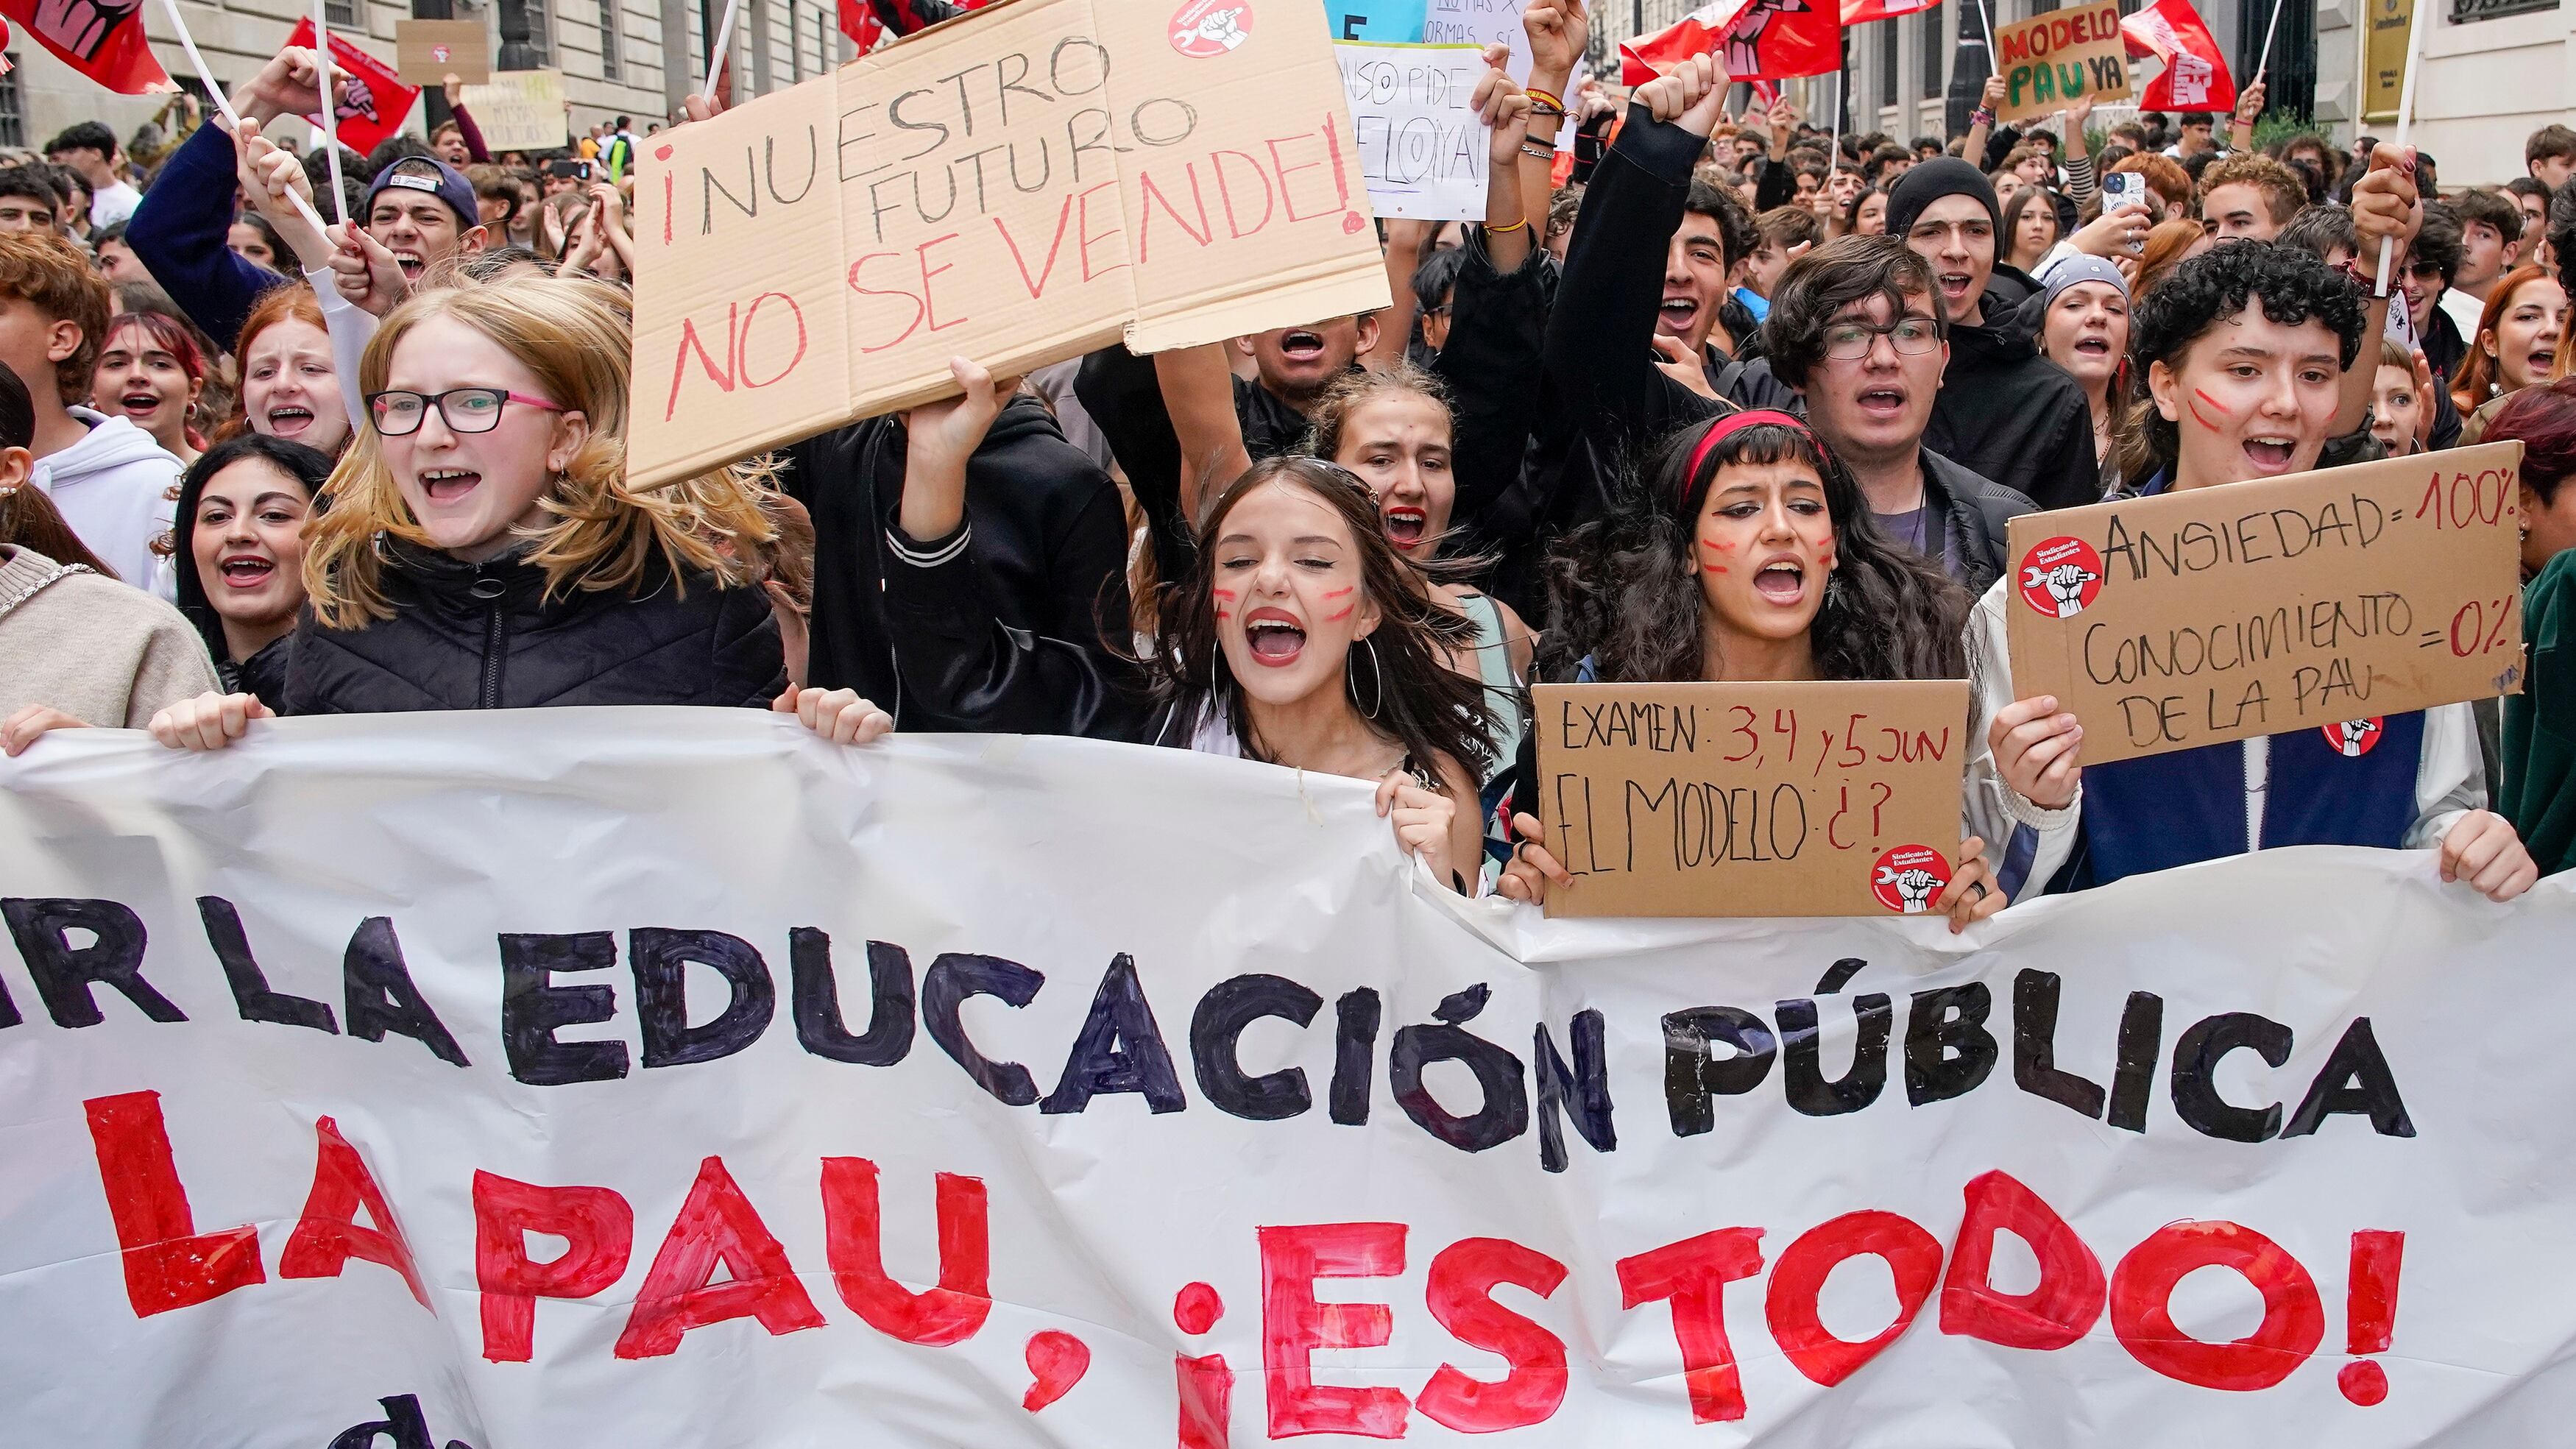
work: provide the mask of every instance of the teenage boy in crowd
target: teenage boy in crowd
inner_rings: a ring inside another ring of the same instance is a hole
[[[2045,698],[2014,702],[2004,635],[2007,589],[1982,597],[1969,625],[1979,684],[1969,780],[1971,817],[1979,833],[2012,831],[2033,854],[2025,879],[2068,891],[2257,849],[2304,844],[2440,849],[2440,874],[2502,902],[2528,890],[2538,872],[2509,823],[2488,810],[2476,728],[2466,703],[2381,719],[2373,747],[2350,755],[2314,727],[2068,771],[2044,798],[2024,797],[2002,782],[2002,771],[2036,749],[2071,758],[2085,727],[2118,729],[2117,721],[2080,721]],[[2334,426],[2344,377],[2359,356],[2375,310],[2348,280],[2308,253],[2289,247],[2224,245],[2187,262],[2139,301],[2132,342],[2154,404],[2150,438],[2165,464],[2148,487],[2184,491],[2299,473],[2315,467]]]
[[[28,166],[0,168],[0,232],[34,231],[57,232],[64,198],[39,168]]]
[[[2297,173],[2280,161],[2257,152],[2239,152],[2220,157],[2205,169],[2199,182],[2200,214],[2216,238],[2273,241],[2308,202],[2306,186]]]
[[[124,180],[117,166],[123,156],[113,131],[101,122],[87,121],[74,124],[52,139],[46,147],[47,160],[75,171],[89,186],[92,196],[89,219],[92,228],[102,228],[124,222],[140,202],[141,192]]]
[[[2576,131],[2563,124],[2552,124],[2535,130],[2526,140],[2526,173],[2553,194],[2576,175]]]
[[[2525,224],[2524,212],[2514,198],[2498,191],[2474,190],[2453,195],[2446,203],[2461,225],[2461,261],[2439,304],[2461,336],[2474,342],[2487,298],[2503,275],[2514,266]]]
[[[207,335],[228,346],[258,295],[288,279],[231,252],[225,244],[234,218],[237,168],[234,139],[217,125],[201,126],[174,152],[128,225],[126,237],[134,253]],[[481,249],[484,235],[472,186],[453,168],[424,154],[406,159],[377,176],[359,225],[398,260],[406,277],[415,281],[430,268]],[[265,128],[280,115],[307,115],[318,107],[312,52],[289,47],[233,91],[235,112]]]
[[[1785,269],[1763,334],[1770,354],[1756,365],[1771,406],[1802,407],[1816,433],[1857,475],[1883,525],[1970,585],[1981,587],[1998,575],[2005,521],[2030,505],[1924,449],[1923,436],[1948,355],[1941,338],[1946,329],[1928,267],[1892,237],[1846,237],[1826,244]],[[1657,327],[1657,284],[1642,238],[1671,233],[1692,193],[1691,170],[1723,103],[1722,76],[1697,57],[1663,80],[1641,88],[1585,199],[1547,332],[1544,380],[1547,413],[1590,421],[1603,444],[1646,447],[1681,426],[1731,408],[1652,359],[1643,342]],[[1586,516],[1587,502],[1550,521],[1564,527]]]
[[[1886,229],[1929,264],[1947,325],[1948,366],[1942,377],[1923,442],[1935,452],[2047,509],[2098,502],[2101,489],[2089,407],[2080,384],[2038,352],[2039,307],[2024,307],[2043,294],[2037,282],[1997,257],[2000,216],[1991,182],[1966,161],[1944,156],[1912,169],[1889,194]]]
[[[85,405],[110,313],[110,289],[78,245],[51,231],[0,232],[0,361],[28,383],[35,410],[32,477],[80,539],[125,582],[149,591],[169,592],[151,544],[170,530],[181,463],[127,418],[100,415]]]

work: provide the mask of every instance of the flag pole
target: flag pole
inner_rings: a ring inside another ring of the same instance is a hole
[[[2407,56],[2402,75],[2396,144],[2401,151],[2408,146],[2412,119],[2412,106],[2422,51],[2422,33],[2424,29],[2424,7],[2420,0],[2410,13]],[[2384,236],[2377,263],[2374,298],[2389,298],[2394,239]]]
[[[165,12],[184,51],[222,117],[238,137],[241,120],[202,56],[182,16],[177,0],[163,0]],[[324,230],[326,223],[301,194],[290,189],[287,194],[294,206],[317,231]]]
[[[2268,25],[2256,72],[2257,83],[2262,81],[2268,71],[2268,58],[2272,48],[2282,10],[2286,7],[2286,0],[2275,0],[2271,18]]]
[[[721,65],[725,59],[731,34],[734,28],[741,0],[727,0],[722,19],[708,54],[705,77],[699,92],[701,99],[712,100]]]
[[[327,19],[327,0],[313,0],[312,13],[316,36],[317,92],[321,103],[319,117],[336,217],[344,229],[349,223],[336,128],[337,88],[333,78],[331,42]]]
[[[1985,0],[1978,0],[1978,7],[1983,33],[1988,51],[1990,74],[2000,74],[1999,64],[1989,10]]]

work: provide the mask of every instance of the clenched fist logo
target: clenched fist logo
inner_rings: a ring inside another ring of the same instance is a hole
[[[1248,40],[1252,24],[1251,6],[1241,0],[1186,0],[1169,24],[1169,40],[1177,52],[1192,58],[1210,58],[1236,50]]]
[[[2321,727],[2321,734],[2336,753],[2347,758],[2358,758],[2367,754],[2378,745],[2384,731],[2383,717],[2372,717],[2366,719],[2338,722]]]
[[[1873,864],[1870,886],[1875,897],[1889,911],[1904,914],[1928,914],[1933,901],[1949,883],[1952,872],[1946,859],[1937,851],[1918,845],[1902,845],[1882,853]]]
[[[2104,564],[2096,551],[2080,538],[2058,537],[2037,544],[2022,555],[2017,576],[2018,590],[2029,606],[2047,618],[2072,619],[2097,598],[2104,576]]]
[[[38,0],[32,27],[38,35],[72,57],[83,62],[93,61],[119,26],[140,9],[142,0]]]

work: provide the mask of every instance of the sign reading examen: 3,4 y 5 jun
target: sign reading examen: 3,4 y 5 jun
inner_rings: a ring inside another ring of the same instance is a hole
[[[1144,353],[1386,306],[1388,294],[1338,68],[1315,0],[1008,0],[873,53],[829,75],[654,139],[640,157],[630,469],[639,484],[665,482],[768,447],[954,392],[947,359],[963,354],[1005,375],[1079,354],[1119,338]]]
[[[2007,625],[2016,695],[2052,695],[2085,723],[2084,762],[2095,764],[2307,728],[2323,729],[2346,755],[2374,748],[2383,717],[2520,690],[2523,669],[2516,490],[2521,443],[2511,442],[2020,517],[2010,525]]]

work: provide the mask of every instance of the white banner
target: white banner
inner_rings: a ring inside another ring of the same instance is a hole
[[[1485,72],[1478,46],[1457,44],[1411,44],[1335,41],[1335,46],[1363,173],[1374,211],[1381,217],[1444,220],[1483,220],[1491,136],[1473,102],[1474,88]]]
[[[2516,1445],[2556,1442],[2576,1405],[2576,1059],[2566,1048],[2576,890],[2555,880],[2508,908],[2441,884],[2425,855],[2290,850],[2019,908],[1957,939],[1939,921],[1568,923],[1438,893],[1400,861],[1363,784],[1189,754],[1052,739],[915,738],[841,751],[753,712],[629,709],[283,721],[217,757],[179,757],[115,731],[62,732],[0,771],[0,1392],[13,1444],[549,1447],[564,1444],[1240,1447],[1282,1441],[1657,1446]]]

